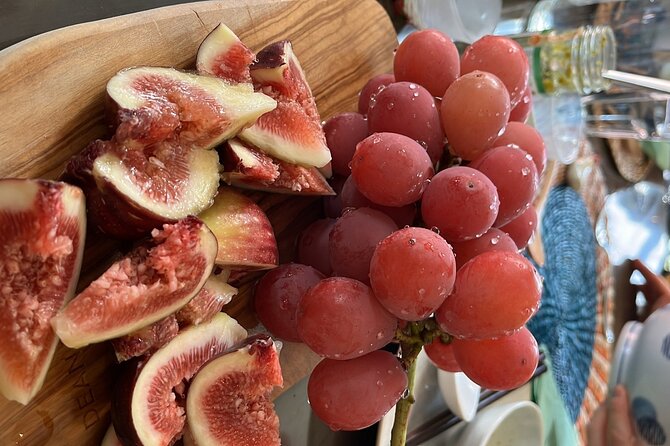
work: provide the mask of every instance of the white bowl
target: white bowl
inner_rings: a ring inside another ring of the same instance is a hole
[[[464,429],[458,439],[457,446],[492,446],[503,445],[526,446],[541,446],[543,442],[543,425],[541,411],[537,405],[529,401],[522,401],[506,404],[489,406],[482,410]]]
[[[481,390],[480,386],[470,380],[464,373],[460,372],[453,373],[441,370],[438,370],[437,380],[442,395],[448,408],[458,417],[467,422],[471,421],[476,415]]]
[[[627,388],[634,422],[639,437],[649,444],[668,444],[670,437],[670,304],[653,312],[644,324],[632,321],[625,324],[617,341],[609,385],[611,391],[616,384],[622,384]]]

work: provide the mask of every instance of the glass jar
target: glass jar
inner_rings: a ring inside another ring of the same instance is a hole
[[[610,82],[602,76],[603,71],[616,69],[616,40],[612,29],[604,24],[597,26],[583,26],[575,29],[564,31],[551,31],[526,35],[518,39],[528,52],[531,65],[533,91],[542,94],[575,93],[582,94],[589,94],[606,90]]]

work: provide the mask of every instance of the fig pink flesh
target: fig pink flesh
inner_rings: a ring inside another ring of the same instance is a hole
[[[102,276],[93,282],[64,308],[51,322],[57,333],[66,345],[77,347],[127,334],[162,318],[184,305],[199,289],[211,272],[216,249],[214,237],[201,221],[195,218],[188,218],[173,225],[165,225],[162,231],[154,230],[152,243],[139,246],[123,259],[114,263]]]
[[[0,337],[3,341],[0,346],[0,387],[6,397],[26,404],[41,385],[55,347],[56,337],[50,325],[50,319],[71,297],[79,273],[85,228],[83,196],[79,190],[61,183],[27,180],[1,180],[0,185],[0,194],[11,193],[15,202],[7,208],[0,210],[0,219],[3,229],[0,233],[0,246],[3,252],[0,267]],[[81,215],[68,214],[64,208],[64,197],[67,187],[69,192],[76,191],[80,202]],[[33,198],[32,203],[20,203],[23,193]]]
[[[283,381],[277,351],[270,339],[257,339],[249,345],[214,359],[203,367],[192,383],[187,402],[187,411],[196,415],[189,415],[189,426],[198,444],[207,445],[213,444],[243,446],[262,445],[266,446],[279,445],[279,422],[272,403],[268,397],[273,387],[282,385]]]

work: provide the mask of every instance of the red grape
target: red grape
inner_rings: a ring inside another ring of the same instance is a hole
[[[458,166],[445,169],[434,176],[423,195],[421,206],[422,216],[426,225],[438,228],[442,236],[451,242],[463,241],[480,236],[490,228],[497,216],[499,203],[495,185],[482,173],[469,167]]]
[[[425,319],[439,307],[452,290],[456,272],[454,257],[450,246],[441,236],[425,228],[409,227],[397,231],[384,239],[378,246],[372,258],[370,266],[370,281],[376,297],[385,308],[401,320],[415,321]]]
[[[500,230],[508,234],[519,249],[524,249],[528,244],[537,226],[538,218],[535,208],[531,206],[523,213],[505,225],[500,227]]]
[[[347,209],[336,222],[330,233],[329,242],[329,256],[334,275],[352,278],[369,284],[369,275],[370,261],[378,243],[398,228],[391,218],[379,211],[368,208]]]
[[[372,202],[359,191],[353,178],[353,176],[349,176],[345,182],[340,195],[342,204],[344,208],[353,208],[368,207],[382,212],[392,218],[398,227],[402,227],[412,225],[417,213],[417,206],[413,203],[405,206],[397,207],[382,206]]]
[[[396,80],[415,82],[426,88],[433,96],[441,97],[449,86],[458,77],[460,69],[460,63],[458,51],[455,45],[448,36],[434,29],[427,29],[413,32],[402,41],[397,50],[394,57],[394,72]]]
[[[546,160],[546,151],[545,144],[541,135],[535,128],[520,122],[509,122],[506,127],[504,133],[495,140],[494,145],[496,146],[515,145],[528,153],[532,157],[537,169],[538,175],[542,174],[545,168]]]
[[[529,85],[527,85],[522,95],[521,99],[512,109],[510,113],[509,121],[526,122],[531,112],[532,108],[532,93]]]
[[[453,292],[436,312],[435,317],[442,330],[456,337],[463,338],[490,338],[511,333],[526,323],[539,307],[542,285],[540,277],[531,263],[518,253],[505,251],[487,251],[475,257],[458,270]]]
[[[516,41],[500,36],[487,35],[478,40],[468,47],[461,58],[461,76],[477,70],[493,73],[504,83],[509,93],[511,106],[515,106],[521,100],[529,78],[529,65],[525,51]]]
[[[368,124],[370,133],[390,132],[404,135],[418,142],[428,154],[434,164],[442,155],[445,143],[444,136],[437,108],[433,96],[424,88],[417,84],[409,82],[396,82],[385,87],[370,103],[370,107],[368,111]]]
[[[407,388],[407,376],[396,357],[387,351],[375,351],[361,357],[344,361],[324,359],[314,369],[308,381],[307,390],[310,405],[315,414],[333,430],[358,430],[370,426],[380,420],[399,400]]]
[[[328,218],[315,221],[305,228],[298,239],[297,252],[297,258],[300,263],[311,266],[327,276],[331,276],[332,268],[330,263],[329,248],[329,239],[330,233],[335,224],[335,219]]]
[[[349,175],[351,171],[349,166],[357,145],[362,140],[368,136],[368,123],[366,117],[358,113],[352,112],[347,112],[336,115],[327,120],[323,126],[323,130],[326,138],[327,144],[332,156],[331,162],[334,173],[345,176]]]
[[[533,336],[525,326],[513,334],[495,339],[476,340],[456,339],[452,340],[455,358],[465,374],[474,382],[487,389],[494,390],[509,390],[519,387],[527,382],[532,376],[537,366],[539,358],[539,352],[537,343]]]
[[[474,71],[459,78],[448,88],[441,103],[441,118],[444,131],[450,147],[454,154],[466,160],[472,160],[492,146],[495,139],[500,135],[508,121],[510,110],[509,96],[503,83],[494,75],[486,72]]]
[[[259,320],[273,335],[288,341],[300,342],[296,324],[296,310],[299,302],[307,290],[326,277],[311,266],[290,263],[281,265],[267,272],[261,279],[256,287],[254,294],[254,306]]]
[[[365,84],[360,93],[358,104],[358,112],[361,114],[366,115],[368,112],[370,100],[374,97],[384,88],[388,85],[395,82],[395,78],[393,74],[380,74],[372,78]]]
[[[431,161],[426,152],[417,142],[405,136],[392,133],[376,133],[361,141],[358,145],[351,164],[352,175],[360,192],[370,200],[380,205],[400,207],[416,202],[421,196],[434,172]]]
[[[322,197],[323,203],[324,213],[326,217],[337,218],[341,215],[343,208],[340,194],[347,177],[335,175],[328,180],[336,195],[324,196]]]
[[[299,302],[297,312],[297,326],[299,335],[303,342],[319,355],[335,359],[351,359],[381,348],[393,339],[397,325],[397,319],[382,307],[374,295],[370,287],[356,280],[342,277],[333,277],[322,280],[307,291]]]
[[[431,344],[425,344],[424,349],[426,354],[431,361],[437,368],[450,372],[460,372],[461,368],[455,358],[454,351],[452,343],[444,343],[438,338],[433,340]]]
[[[495,250],[500,251],[504,251],[517,252],[517,246],[512,238],[500,229],[494,228],[490,228],[487,232],[480,237],[462,242],[456,242],[452,243],[452,248],[455,256],[457,270],[470,260],[483,252]]]
[[[485,174],[496,187],[500,203],[498,213],[494,226],[498,227],[507,223],[525,211],[531,204],[538,186],[538,179],[537,170],[531,156],[524,151],[514,146],[501,146],[489,150],[473,161],[470,166]]]

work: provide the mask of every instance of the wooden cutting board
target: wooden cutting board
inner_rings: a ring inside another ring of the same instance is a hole
[[[387,15],[375,0],[230,0],[183,4],[70,27],[41,35],[0,51],[0,177],[57,178],[66,161],[92,140],[105,134],[103,95],[105,83],[121,68],[138,65],[192,67],[200,41],[220,22],[227,23],[254,51],[275,40],[291,39],[316,98],[322,119],[339,112],[356,110],[357,93],[370,76],[391,70],[392,52],[396,45],[395,33]],[[78,350],[59,346],[43,387],[31,404],[25,407],[0,397],[0,445],[98,445],[109,423],[109,401],[114,372],[112,351],[106,343]],[[270,216],[279,242],[282,262],[292,259],[295,238],[301,229],[319,216],[320,208],[316,199],[257,193],[253,195]],[[88,237],[80,289],[108,266],[120,246],[115,242],[98,237]],[[318,359],[303,346],[286,342],[282,355],[286,388],[306,375]],[[243,280],[238,297],[226,310],[248,328],[257,324],[249,305],[250,289],[255,276]]]

